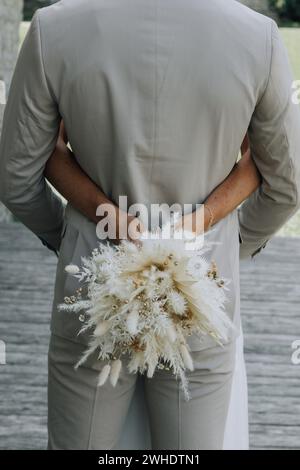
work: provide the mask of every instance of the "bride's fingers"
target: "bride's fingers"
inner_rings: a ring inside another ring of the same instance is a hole
[[[140,242],[140,238],[141,234],[144,230],[143,225],[139,219],[135,218],[131,220],[128,225],[128,236],[131,241],[135,241]]]
[[[139,239],[135,240],[129,240],[137,246],[137,247],[141,248],[143,243],[141,243],[143,242]]]

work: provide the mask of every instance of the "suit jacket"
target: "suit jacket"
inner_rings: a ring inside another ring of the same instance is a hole
[[[20,53],[10,90],[4,120],[0,151],[0,197],[9,209],[49,247],[60,250],[52,322],[53,332],[74,339],[80,326],[79,318],[57,312],[56,305],[73,292],[77,281],[64,273],[64,266],[71,262],[77,262],[97,244],[95,226],[68,204],[65,214],[63,203],[53,192],[43,176],[44,166],[55,147],[60,119],[64,119],[71,146],[80,165],[116,204],[120,195],[128,195],[128,204],[143,203],[148,207],[153,203],[201,204],[212,190],[227,177],[235,164],[242,140],[249,128],[252,155],[263,177],[262,186],[242,207],[220,222],[208,236],[215,244],[211,250],[211,257],[217,261],[221,274],[231,280],[227,303],[228,314],[238,322],[239,314],[239,257],[254,255],[299,207],[300,155],[300,110],[291,100],[293,82],[289,61],[275,22],[232,0],[63,0],[54,5],[37,11]]]

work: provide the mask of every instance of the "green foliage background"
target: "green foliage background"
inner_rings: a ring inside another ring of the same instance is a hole
[[[270,5],[278,14],[281,19],[287,21],[299,22],[300,20],[300,0],[269,0]]]
[[[52,3],[56,3],[54,2],[58,0],[24,0],[24,14],[23,12],[24,21],[30,21],[36,9],[43,7],[48,6]]]
[[[280,19],[284,21],[296,22],[300,22],[300,0],[269,0],[270,7],[275,10],[279,16]],[[41,7],[51,5],[49,4],[54,3],[59,0],[24,0],[24,21],[30,21],[36,9]]]

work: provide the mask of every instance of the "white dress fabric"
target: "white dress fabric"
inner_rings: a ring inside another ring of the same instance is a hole
[[[244,357],[244,344],[243,333],[237,338],[236,349],[236,361],[233,379],[231,396],[226,426],[223,450],[249,450],[249,431],[248,408],[248,391],[246,369]]]
[[[244,348],[243,333],[237,338],[236,353],[236,361],[233,379],[231,397],[226,425],[223,450],[249,450],[248,415],[248,394],[246,370],[244,356]],[[136,390],[130,407],[121,438],[117,447],[118,450],[146,450],[151,449],[151,440],[148,419],[141,378],[138,378]]]

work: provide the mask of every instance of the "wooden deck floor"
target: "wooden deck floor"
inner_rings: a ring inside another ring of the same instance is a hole
[[[296,339],[300,339],[300,239],[279,238],[274,240],[259,258],[252,262],[242,263],[242,312],[246,344],[246,356],[249,387],[251,448],[274,449],[294,448],[300,450],[300,367],[291,364],[291,344]],[[0,224],[0,339],[6,342],[7,350],[7,365],[0,365],[0,449],[44,449],[46,444],[46,384],[47,376],[46,357],[49,335],[49,317],[53,288],[56,258],[41,245],[35,237],[19,224]]]

